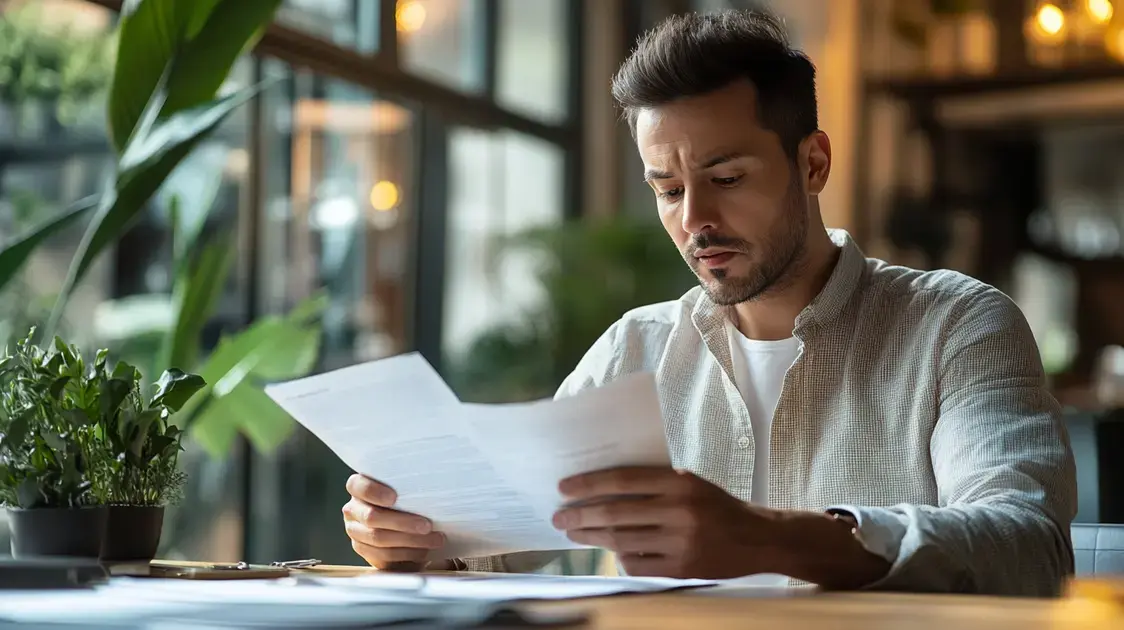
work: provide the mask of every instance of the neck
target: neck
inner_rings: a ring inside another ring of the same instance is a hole
[[[733,307],[734,322],[741,333],[750,339],[765,340],[785,339],[792,336],[796,318],[821,291],[833,272],[840,251],[831,240],[825,228],[809,230],[809,237],[802,258],[794,262],[791,277],[786,279],[780,289],[762,296],[758,299],[740,303]]]

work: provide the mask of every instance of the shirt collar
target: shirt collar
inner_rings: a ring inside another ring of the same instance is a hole
[[[861,280],[866,264],[866,256],[845,230],[831,229],[827,231],[833,243],[841,250],[833,271],[824,287],[796,319],[794,334],[803,340],[811,328],[828,324],[840,315],[850,301]],[[692,312],[692,320],[713,354],[721,360],[729,355],[725,323],[729,320],[731,308],[718,305],[711,301],[704,291],[697,289],[699,296]]]

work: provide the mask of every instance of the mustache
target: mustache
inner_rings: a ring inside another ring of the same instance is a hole
[[[713,247],[728,248],[743,253],[749,253],[750,249],[750,245],[746,241],[733,237],[709,233],[702,233],[692,237],[686,248],[685,255],[691,258],[697,251]]]

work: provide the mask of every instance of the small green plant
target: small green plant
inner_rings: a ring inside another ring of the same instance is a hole
[[[30,335],[17,344],[14,352],[0,360],[0,502],[27,509],[46,507],[72,507],[101,503],[90,476],[90,462],[97,457],[98,445],[96,420],[74,403],[87,397],[97,400],[98,394],[79,366],[68,360],[74,353],[59,351],[60,341],[51,351],[45,351],[34,344]],[[105,356],[100,354],[94,364],[104,365]]]
[[[146,400],[141,389],[142,375],[136,367],[120,361],[107,382],[108,397],[100,403],[99,436],[109,448],[101,451],[112,456],[98,461],[92,469],[95,480],[104,481],[107,504],[161,506],[178,501],[186,478],[178,468],[178,456],[182,449],[180,428],[169,422],[170,417],[206,384],[202,377],[175,369],[166,370],[157,383],[155,395]]]
[[[140,371],[123,361],[109,371],[106,350],[98,351],[92,364],[87,364],[78,349],[57,337],[46,351],[33,343],[34,330],[0,362],[0,502],[25,508],[64,507],[97,504],[162,505],[176,500],[185,480],[176,463],[182,447],[180,430],[167,419],[206,384],[200,376],[172,369],[162,375],[151,398],[143,396]]]

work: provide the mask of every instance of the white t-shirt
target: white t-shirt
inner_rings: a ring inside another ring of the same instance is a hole
[[[728,327],[736,385],[747,407],[755,445],[755,453],[751,497],[751,502],[768,506],[770,437],[773,415],[781,393],[785,376],[800,352],[801,342],[795,337],[779,340],[755,340],[745,337],[731,322]]]

